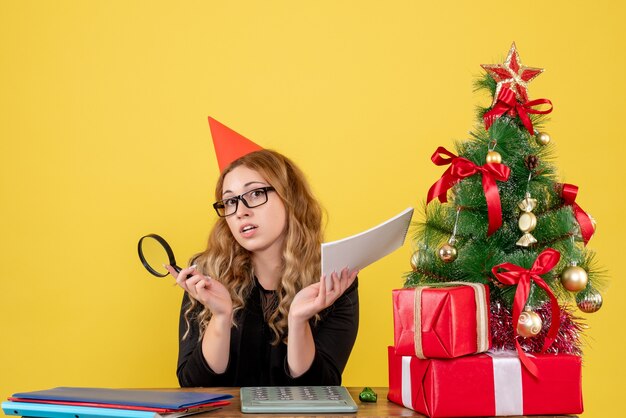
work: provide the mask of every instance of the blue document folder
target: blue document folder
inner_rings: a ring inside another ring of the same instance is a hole
[[[106,408],[67,405],[45,404],[39,403],[2,401],[2,409],[6,415],[13,416],[48,418],[175,418],[193,414],[211,411],[216,407],[199,408],[170,413],[160,413],[152,411]]]
[[[216,401],[226,400],[233,397],[227,394],[205,393],[201,392],[181,391],[128,390],[124,389],[91,388],[77,387],[58,387],[53,389],[18,393],[13,394],[12,398],[30,399],[46,401],[84,402],[133,406],[173,409],[181,409]]]

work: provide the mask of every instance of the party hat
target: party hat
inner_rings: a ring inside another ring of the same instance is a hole
[[[255,151],[262,150],[260,146],[231,129],[213,118],[209,116],[208,119],[220,173],[234,161],[243,156]]]

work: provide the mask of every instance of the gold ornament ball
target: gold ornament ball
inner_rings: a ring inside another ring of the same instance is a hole
[[[452,262],[456,259],[458,254],[456,248],[450,244],[446,242],[440,249],[439,247],[438,253],[439,257],[443,262],[448,263]]]
[[[489,151],[487,154],[486,159],[486,163],[495,163],[499,164],[502,162],[502,158],[500,154],[498,152],[494,151]]]
[[[418,263],[419,259],[419,252],[417,251],[415,251],[412,256],[411,259],[411,264],[413,271],[417,270]]]
[[[576,302],[579,309],[583,312],[588,313],[592,313],[596,312],[601,308],[603,303],[603,299],[600,293],[592,289],[588,290],[590,291],[585,292],[581,292],[576,295]]]
[[[524,338],[536,336],[541,330],[542,326],[542,320],[540,316],[536,313],[532,311],[525,311],[520,314],[517,326],[517,333]]]
[[[569,291],[574,292],[578,292],[586,288],[588,280],[588,276],[586,271],[581,267],[572,265],[565,268],[561,274],[561,282],[564,288]]]
[[[536,228],[537,220],[536,216],[531,212],[525,212],[520,215],[518,222],[518,226],[521,231],[525,233],[533,231]]]
[[[543,145],[544,146],[548,144],[549,143],[551,139],[548,133],[544,132],[539,132],[536,137],[536,140],[539,145]]]

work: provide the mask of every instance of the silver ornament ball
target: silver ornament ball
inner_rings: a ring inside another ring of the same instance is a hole
[[[582,312],[589,313],[593,313],[598,311],[602,307],[603,301],[602,295],[594,289],[590,289],[585,292],[581,292],[576,295],[576,302],[578,307]]]

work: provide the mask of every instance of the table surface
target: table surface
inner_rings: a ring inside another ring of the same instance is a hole
[[[313,415],[300,414],[296,416],[345,417],[393,417],[397,416],[418,417],[425,417],[416,412],[393,403],[387,400],[388,387],[377,387],[371,388],[377,393],[378,397],[376,403],[359,402],[359,393],[364,388],[350,387],[347,388],[358,407],[358,411],[354,414],[335,414]],[[189,391],[231,394],[235,396],[230,400],[231,404],[214,411],[202,414],[193,415],[192,417],[264,417],[277,416],[287,418],[293,415],[281,414],[243,414],[240,409],[239,388],[225,387],[213,387],[211,388],[184,388],[184,390]],[[536,415],[531,418],[548,418],[548,416],[536,416]],[[577,416],[572,415],[562,416],[572,418]],[[549,416],[551,418],[555,416]]]

